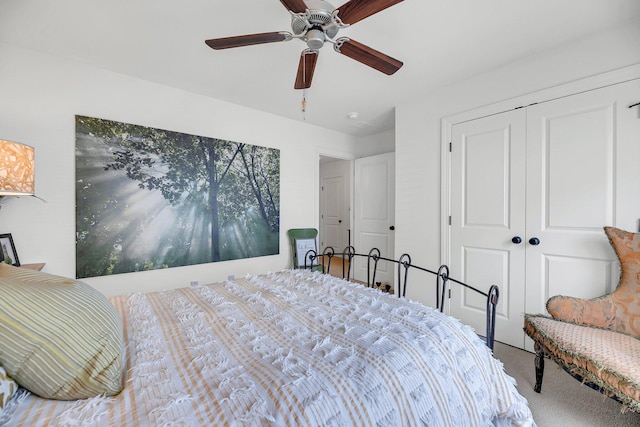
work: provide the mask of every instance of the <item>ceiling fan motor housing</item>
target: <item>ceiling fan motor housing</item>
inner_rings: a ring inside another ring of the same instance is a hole
[[[291,27],[294,34],[301,37],[307,44],[310,49],[318,50],[322,47],[327,38],[333,39],[340,29],[333,16],[335,8],[329,3],[323,0],[305,0],[308,9],[306,12],[292,15]]]

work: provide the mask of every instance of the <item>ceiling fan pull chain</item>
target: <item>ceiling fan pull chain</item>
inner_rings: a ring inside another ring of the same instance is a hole
[[[302,106],[303,120],[307,121],[306,120],[306,90],[307,92],[306,85],[306,61],[302,61],[303,79],[303,85]],[[302,57],[304,58],[304,53]]]
[[[306,98],[306,89],[303,89],[303,93],[301,105],[302,106],[303,120],[306,120],[306,107],[307,103]]]

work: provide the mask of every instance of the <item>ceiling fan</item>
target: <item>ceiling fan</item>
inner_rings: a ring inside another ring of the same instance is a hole
[[[334,50],[388,75],[392,74],[402,67],[402,62],[347,37],[335,38],[339,30],[354,24],[404,0],[350,0],[339,8],[335,8],[325,0],[279,0],[290,12],[292,17],[291,24],[292,32],[285,31],[262,33],[211,39],[204,41],[208,46],[217,50],[267,43],[286,41],[296,38],[305,42],[308,46],[301,53],[294,89],[305,89],[310,88],[319,52],[326,41],[333,44]]]

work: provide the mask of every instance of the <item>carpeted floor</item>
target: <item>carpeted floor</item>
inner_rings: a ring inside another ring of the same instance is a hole
[[[534,392],[533,387],[535,383],[534,354],[497,342],[494,347],[494,356],[502,361],[506,372],[516,380],[518,390],[528,401],[538,427],[562,427],[569,426],[592,427],[623,427],[640,426],[640,414],[631,412],[621,413],[622,405],[583,385],[566,373],[550,360],[545,360],[545,371],[540,394]]]

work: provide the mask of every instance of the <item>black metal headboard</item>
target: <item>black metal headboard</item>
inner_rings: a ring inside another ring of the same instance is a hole
[[[452,282],[486,297],[486,345],[493,350],[494,346],[496,309],[499,297],[499,290],[496,285],[492,285],[487,293],[465,283],[449,277],[449,269],[447,265],[441,265],[436,272],[419,266],[412,265],[410,255],[406,254],[401,255],[397,260],[382,257],[379,248],[372,248],[368,254],[358,254],[352,246],[347,246],[342,253],[336,253],[332,247],[326,247],[321,255],[317,254],[315,250],[309,250],[305,255],[304,268],[311,268],[314,264],[314,260],[321,257],[327,262],[321,262],[323,274],[330,271],[332,258],[338,256],[349,261],[348,263],[342,263],[342,279],[350,280],[352,261],[355,257],[367,257],[367,287],[373,287],[376,283],[376,275],[378,263],[381,260],[397,264],[398,297],[406,297],[409,269],[415,269],[432,274],[436,277],[436,308],[443,312],[448,283]]]

